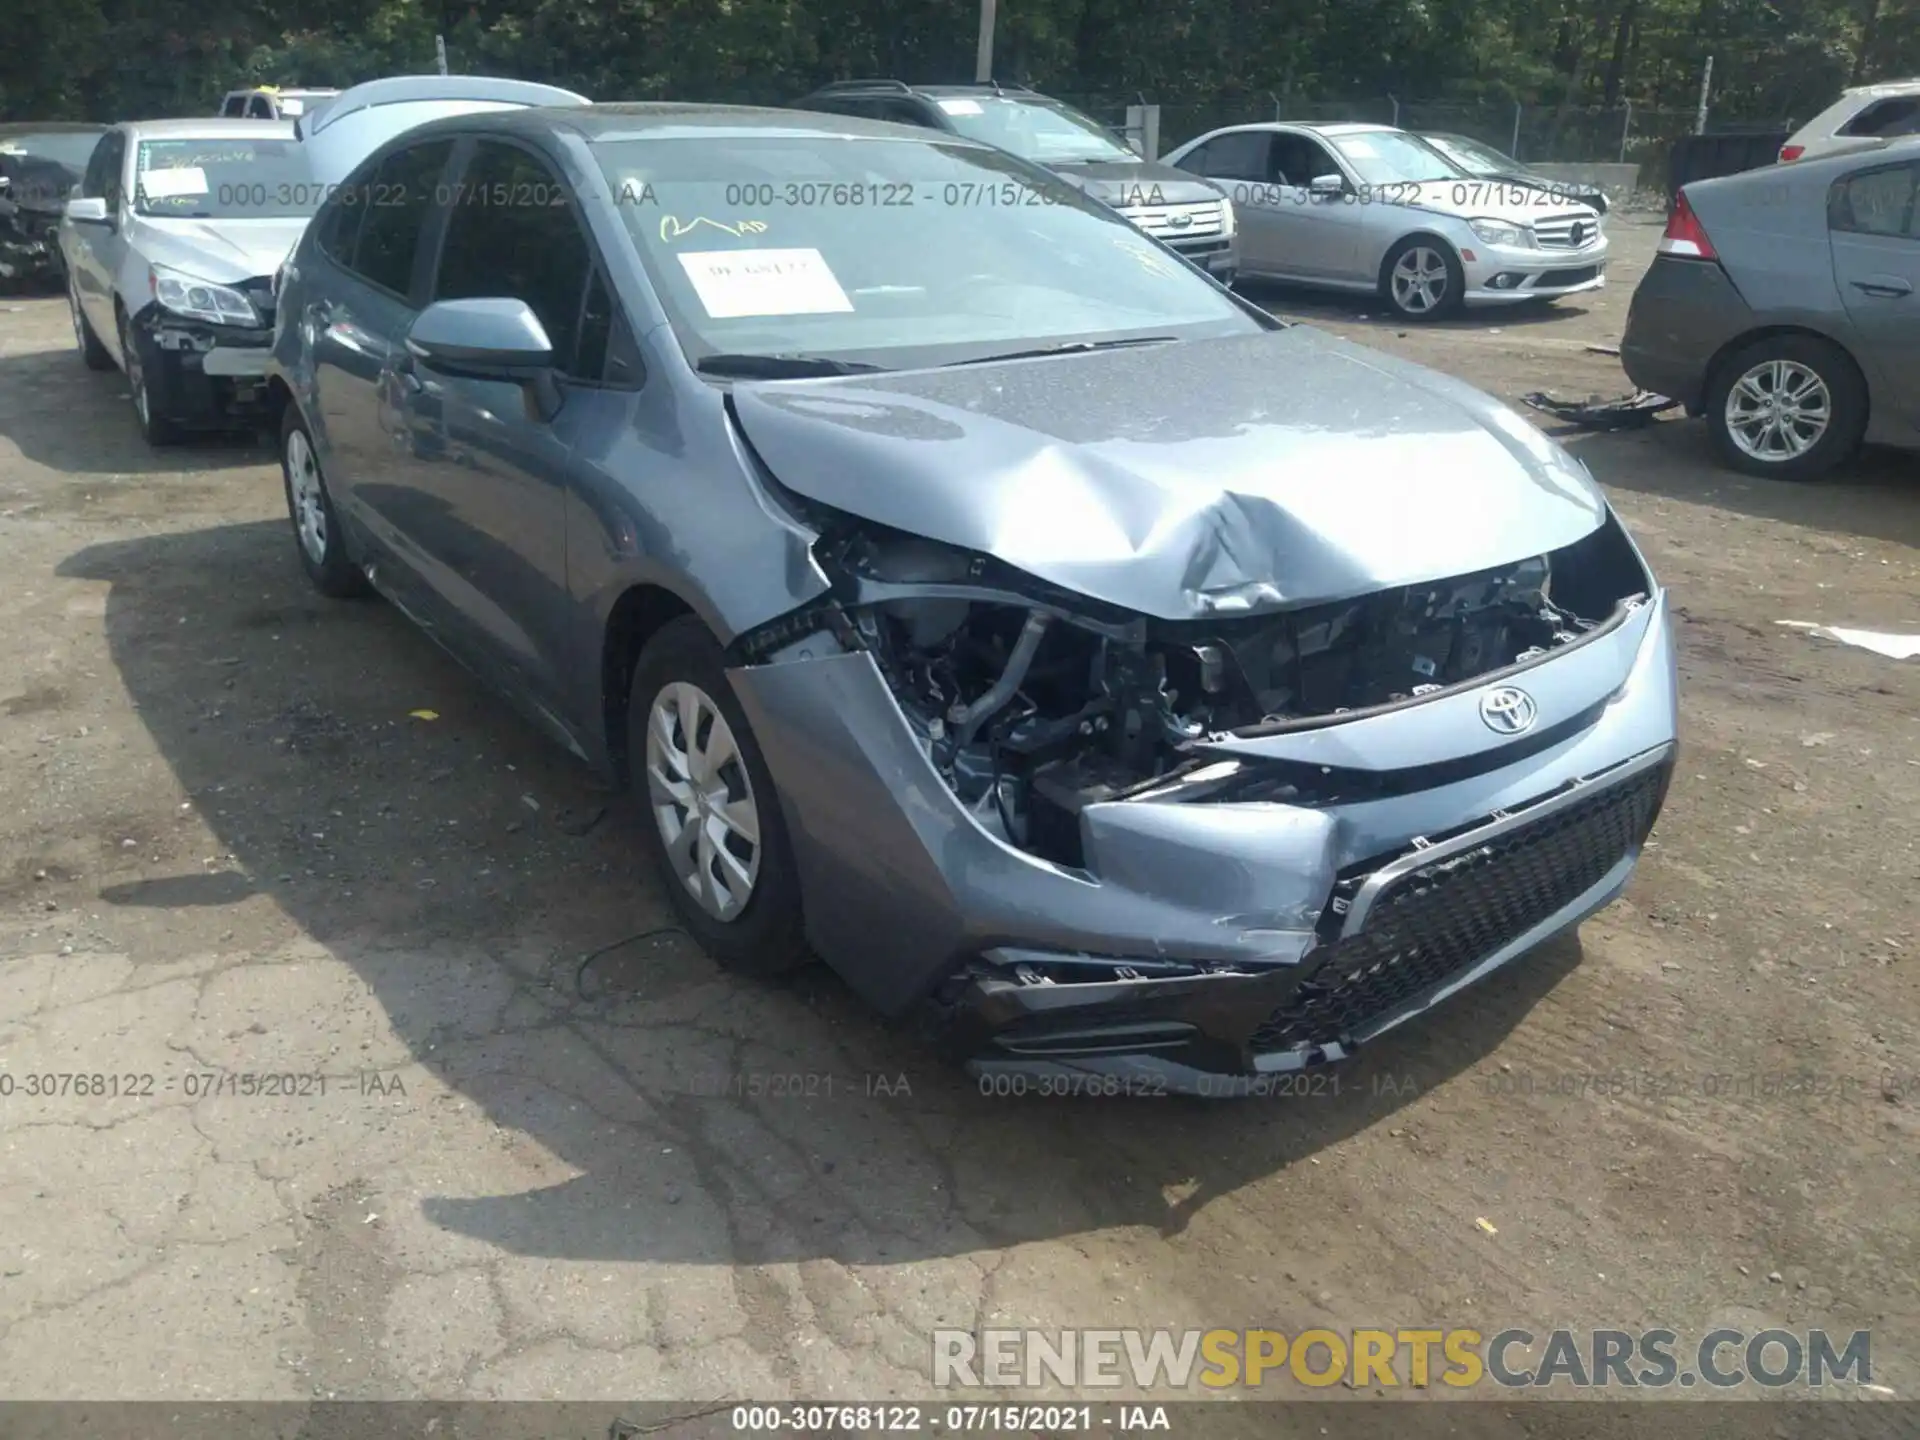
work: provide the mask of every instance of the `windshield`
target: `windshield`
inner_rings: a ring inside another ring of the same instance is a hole
[[[19,155],[50,160],[77,172],[84,170],[103,131],[79,131],[75,132],[29,132],[0,135],[0,155]]]
[[[986,95],[963,97],[941,97],[934,99],[957,133],[996,146],[1042,165],[1087,161],[1139,163],[1139,157],[1090,117],[1054,102]]]
[[[1351,134],[1322,135],[1349,165],[1363,184],[1378,185],[1410,184],[1464,178],[1469,172],[1417,137],[1398,131],[1373,131]]]
[[[902,368],[1064,343],[1149,335],[1187,337],[1255,332],[1265,327],[1196,270],[1060,179],[989,148],[939,140],[821,139],[742,134],[717,137],[603,141],[594,148],[638,251],[683,346],[695,361],[716,353],[837,358]]]
[[[1518,162],[1496,150],[1465,138],[1434,136],[1423,136],[1427,142],[1464,170],[1477,175],[1493,175],[1517,173],[1522,169]]]
[[[180,218],[251,219],[299,218],[310,216],[325,197],[324,188],[312,179],[299,143],[292,139],[233,136],[140,141],[138,150],[136,212],[143,215]]]

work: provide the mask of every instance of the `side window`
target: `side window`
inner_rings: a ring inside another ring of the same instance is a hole
[[[522,300],[533,310],[552,341],[556,366],[565,373],[595,380],[599,373],[581,376],[576,348],[581,338],[583,299],[593,260],[569,190],[536,156],[511,145],[484,140],[477,145],[463,177],[455,188],[433,294],[435,300],[506,296]]]
[[[1874,101],[1838,131],[1842,136],[1891,137],[1920,133],[1920,96],[1902,96]]]
[[[255,95],[248,103],[247,118],[268,119],[275,119],[272,103],[267,97]]]
[[[581,314],[578,354],[572,373],[577,379],[620,387],[637,386],[643,378],[643,368],[633,338],[601,272],[595,267],[590,278]]]
[[[380,164],[371,181],[348,193],[348,199],[364,210],[350,268],[370,282],[404,297],[410,294],[417,244],[436,197],[453,141],[445,140],[416,145],[390,154]]]
[[[229,94],[224,99],[219,113],[221,117],[234,118],[242,116],[244,112],[245,97],[240,94]]]
[[[350,268],[361,223],[368,207],[359,202],[369,191],[372,179],[372,169],[364,167],[335,190],[316,215],[312,223],[315,245],[326,258],[344,268]]]
[[[1920,187],[1920,165],[1908,164],[1857,172],[1834,183],[1829,204],[1829,226],[1838,231],[1871,235],[1920,239],[1920,216],[1917,212],[1916,189]]]
[[[123,173],[127,142],[126,134],[122,131],[112,131],[104,138],[95,153],[95,160],[101,164],[99,194],[105,199],[109,213],[119,210],[123,197]]]
[[[1283,183],[1304,188],[1319,176],[1340,173],[1340,168],[1329,153],[1317,142],[1301,135],[1283,135],[1275,141],[1275,162]]]
[[[107,192],[109,168],[113,160],[114,144],[117,132],[108,132],[101,137],[91,154],[83,176],[81,191],[84,198],[103,198]]]
[[[879,103],[878,118],[891,122],[929,128],[935,124],[922,106],[915,102],[898,100],[886,100]]]
[[[1210,177],[1265,183],[1272,178],[1270,155],[1276,139],[1269,132],[1241,131],[1218,137],[1188,157],[1183,167]]]

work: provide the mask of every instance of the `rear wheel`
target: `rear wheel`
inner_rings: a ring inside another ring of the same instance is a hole
[[[1789,335],[1765,338],[1736,352],[1718,367],[1710,383],[1704,407],[1718,452],[1728,465],[1751,475],[1801,481],[1820,478],[1852,456],[1859,447],[1868,415],[1865,383],[1850,357],[1835,345],[1810,335]]]
[[[1464,302],[1465,278],[1461,263],[1447,244],[1429,236],[1410,236],[1397,243],[1389,252],[1382,266],[1381,285],[1385,298],[1397,313],[1408,320],[1431,321],[1457,312]]]
[[[289,402],[282,417],[281,452],[285,493],[301,564],[315,588],[330,598],[351,599],[371,593],[370,583],[348,555],[343,532],[328,493],[312,437],[296,407]]]
[[[646,843],[683,926],[720,965],[738,973],[766,978],[807,963],[798,877],[777,794],[757,741],[727,679],[721,648],[697,617],[684,616],[663,626],[646,645],[635,668],[629,699],[628,743],[633,789],[647,810]]]

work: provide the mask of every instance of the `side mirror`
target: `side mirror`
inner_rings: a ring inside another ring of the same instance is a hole
[[[91,224],[108,225],[112,223],[105,199],[100,197],[79,197],[68,200],[65,210],[66,217],[78,224]]]
[[[405,343],[409,354],[424,367],[450,376],[522,385],[534,412],[544,421],[557,412],[561,397],[552,372],[554,357],[551,341],[536,315],[524,301],[512,298],[477,298],[437,302],[425,308],[412,324]]]
[[[1344,178],[1336,173],[1314,177],[1310,183],[1310,194],[1316,198],[1337,198],[1344,194],[1346,188]]]

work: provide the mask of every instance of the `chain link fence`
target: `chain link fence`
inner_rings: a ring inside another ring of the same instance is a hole
[[[1277,120],[1323,123],[1356,122],[1396,125],[1409,130],[1467,135],[1530,165],[1546,163],[1623,163],[1640,165],[1640,187],[1651,193],[1666,188],[1669,157],[1677,141],[1695,132],[1698,116],[1695,109],[1658,109],[1624,105],[1608,108],[1507,103],[1463,104],[1406,100],[1391,96],[1334,100],[1290,98],[1279,92],[1238,92],[1201,98],[1112,92],[1074,94],[1051,92],[1118,129],[1123,129],[1129,105],[1159,104],[1161,154],[1198,135],[1223,126]],[[1763,126],[1791,131],[1796,121],[1784,116]],[[1709,115],[1710,132],[1724,128]]]

